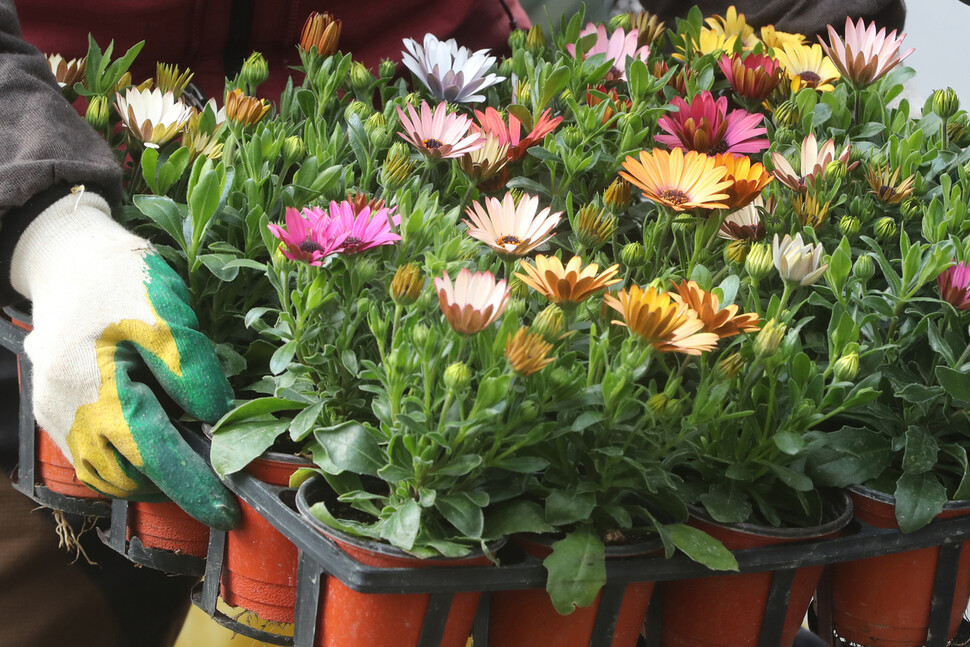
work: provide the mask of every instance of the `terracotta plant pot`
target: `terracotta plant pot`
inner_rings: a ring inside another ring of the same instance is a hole
[[[322,586],[314,647],[346,647],[350,645],[373,647],[417,647],[430,598],[430,594],[388,594],[362,593],[352,590],[335,577],[329,577]],[[327,526],[309,512],[310,506],[317,501],[313,488],[326,487],[321,479],[311,479],[302,485],[297,496],[298,509],[309,524],[336,543],[339,548],[364,565],[386,568],[420,568],[434,566],[473,566],[490,564],[489,558],[481,553],[458,559],[419,559],[387,544],[351,536]],[[471,631],[481,592],[455,593],[450,607],[440,647],[465,647]]]
[[[170,502],[149,503],[145,502],[130,502],[128,512],[127,539],[138,538],[145,548],[169,551],[178,554],[206,558],[209,538],[209,528],[186,513],[177,504]]]
[[[546,647],[588,647],[593,634],[596,617],[602,596],[602,590],[592,605],[580,608],[565,616],[556,611],[545,589],[506,590],[493,593],[490,611],[490,643],[504,647],[530,647],[537,644]],[[627,585],[613,637],[611,647],[634,647],[640,633],[654,587],[654,582],[636,582]],[[634,545],[606,547],[607,560],[647,555],[659,550],[659,541]],[[515,537],[515,541],[531,556],[542,559],[550,554],[553,539],[534,537]]]
[[[832,597],[833,623],[837,632],[842,638],[873,647],[916,647],[926,642],[932,594],[939,551],[938,546],[858,560],[832,565]],[[857,519],[872,526],[882,528],[897,528],[894,497],[867,488],[855,487],[850,489]],[[947,635],[948,640],[954,638],[970,597],[970,540],[962,542],[960,562]],[[948,502],[938,519],[970,515],[970,500]]]
[[[758,647],[772,578],[770,571],[722,576],[716,576],[669,582],[664,589],[662,647]],[[845,495],[830,516],[833,520],[821,526],[805,528],[777,528],[746,524],[721,524],[694,515],[690,523],[719,539],[730,551],[822,539],[836,536],[852,519],[852,504]],[[791,646],[809,606],[824,568],[824,565],[798,568],[791,588],[780,647]]]
[[[35,435],[36,459],[36,465],[34,475],[36,483],[55,493],[77,498],[99,500],[109,500],[105,496],[93,490],[78,479],[74,468],[54,442],[43,428],[36,427]]]
[[[221,582],[220,595],[228,605],[255,612],[261,619],[283,623],[294,623],[298,558],[298,548],[249,505],[240,499],[241,520],[238,526],[226,534],[225,562]],[[291,475],[299,468],[311,464],[305,458],[284,454],[267,452],[264,456],[253,461],[246,469],[249,474],[271,485],[287,487]]]

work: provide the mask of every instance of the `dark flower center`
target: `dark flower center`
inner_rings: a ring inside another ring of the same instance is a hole
[[[880,199],[885,201],[893,198],[897,193],[893,186],[884,185],[880,186],[877,193]]]
[[[437,149],[444,145],[438,139],[430,138],[423,141],[426,148],[431,149]]]
[[[689,201],[689,197],[682,191],[678,189],[665,189],[659,194],[659,198],[663,201],[674,206],[679,206]]]
[[[799,74],[802,81],[807,87],[814,88],[818,85],[822,78],[817,73],[810,71],[804,71]]]
[[[318,243],[310,239],[306,239],[308,240],[303,241],[299,246],[300,251],[306,253],[311,253],[315,251],[323,252],[323,247]]]
[[[509,234],[501,237],[495,242],[499,245],[518,245],[522,242],[519,238],[514,235]]]
[[[361,250],[359,249],[364,246],[365,241],[355,236],[349,236],[344,241],[342,246],[344,253],[354,253]]]
[[[710,148],[708,152],[709,155],[715,155],[721,153],[726,153],[729,147],[727,140],[722,138],[713,144]]]

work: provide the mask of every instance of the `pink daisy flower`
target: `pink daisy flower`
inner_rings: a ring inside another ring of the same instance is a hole
[[[482,147],[485,143],[485,137],[479,132],[470,133],[471,119],[463,115],[447,112],[447,103],[442,102],[432,111],[427,102],[422,101],[420,115],[411,104],[407,105],[408,115],[398,106],[397,111],[404,132],[397,133],[417,148],[426,156],[435,159],[456,158]]]
[[[468,269],[462,268],[453,284],[447,272],[434,280],[436,290],[442,311],[449,323],[456,332],[469,335],[479,332],[496,320],[504,310],[510,298],[510,289],[504,279],[496,281],[494,276],[489,272],[477,272],[473,274]]]
[[[635,28],[628,33],[620,28],[614,30],[611,35],[607,35],[605,25],[590,23],[579,33],[581,39],[592,34],[596,34],[596,41],[590,49],[585,53],[586,57],[604,53],[606,61],[612,62],[612,67],[604,80],[608,81],[626,81],[626,64],[627,58],[637,58],[646,63],[649,56],[649,47],[645,45],[637,49],[639,33]],[[575,44],[570,43],[565,46],[574,59],[577,55]]]
[[[282,242],[281,249],[284,256],[290,259],[305,262],[311,265],[319,266],[323,258],[334,251],[332,247],[328,248],[318,242],[315,229],[321,215],[314,209],[304,209],[302,213],[295,208],[289,207],[285,211],[285,228],[276,224],[267,224],[268,230]]]
[[[317,227],[317,240],[321,245],[333,249],[333,253],[348,255],[359,253],[377,246],[393,244],[401,239],[400,235],[393,232],[390,226],[399,224],[401,218],[393,213],[393,209],[383,208],[373,211],[367,205],[357,212],[353,203],[346,200],[340,203],[331,201],[328,213],[318,209],[320,216]]]
[[[524,137],[520,137],[521,123],[513,114],[509,113],[507,125],[498,111],[491,107],[486,107],[485,112],[474,110],[479,126],[472,125],[473,129],[477,128],[482,132],[497,138],[500,144],[509,146],[507,157],[510,162],[520,159],[524,156],[528,148],[540,142],[562,122],[563,117],[551,117],[551,110],[547,109],[543,112],[531,131]]]
[[[721,153],[732,153],[751,154],[758,153],[768,148],[769,142],[767,138],[758,136],[767,134],[766,128],[760,126],[764,115],[748,113],[740,108],[727,113],[727,96],[715,100],[708,90],[695,96],[690,104],[679,97],[674,97],[670,103],[679,110],[659,118],[658,125],[666,134],[656,136],[657,141],[669,147],[695,151],[710,155]]]
[[[915,50],[911,48],[900,55],[899,49],[906,34],[897,37],[895,29],[887,35],[884,27],[877,32],[875,23],[871,23],[866,27],[861,17],[854,26],[850,18],[846,18],[845,33],[844,40],[840,38],[832,26],[828,24],[829,43],[825,43],[819,36],[820,45],[842,75],[857,87],[865,87],[878,80],[908,57]]]
[[[962,262],[949,268],[938,276],[938,286],[941,298],[961,311],[970,310],[970,265]]]

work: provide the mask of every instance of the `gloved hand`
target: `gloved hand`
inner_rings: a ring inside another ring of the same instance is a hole
[[[58,200],[27,227],[15,247],[11,265],[11,286],[31,300],[34,329],[25,340],[25,351],[33,366],[33,401],[36,420],[73,462],[80,481],[110,497],[149,500],[158,499],[159,490],[200,521],[218,529],[230,529],[238,520],[238,507],[231,493],[218,481],[207,461],[199,456],[182,439],[149,387],[132,379],[132,371],[146,364],[162,388],[187,412],[203,421],[214,422],[231,407],[232,394],[209,340],[197,330],[197,318],[189,306],[186,286],[144,239],[130,233],[111,219],[108,204],[99,196],[84,192]]]

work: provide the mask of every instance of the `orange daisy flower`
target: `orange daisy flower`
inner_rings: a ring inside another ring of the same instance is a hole
[[[686,304],[674,302],[667,292],[658,292],[653,286],[645,290],[633,284],[628,293],[625,289],[617,292],[615,297],[611,295],[604,295],[604,303],[621,314],[623,321],[613,320],[614,324],[628,327],[631,333],[661,352],[679,352],[692,355],[699,355],[716,347],[719,338],[716,333],[704,332],[704,323]]]
[[[616,276],[620,267],[617,263],[598,273],[598,265],[593,263],[581,268],[582,260],[579,256],[572,257],[565,267],[558,257],[537,255],[534,266],[524,260],[519,260],[525,274],[515,273],[522,282],[543,294],[548,300],[561,306],[565,304],[579,304],[594,293],[620,281]]]
[[[773,177],[761,163],[751,161],[747,156],[724,153],[715,156],[715,164],[726,169],[725,180],[731,181],[731,185],[724,189],[728,196],[725,202],[730,210],[735,211],[747,205],[757,198]]]
[[[695,281],[685,281],[679,284],[674,284],[677,294],[670,295],[674,302],[687,305],[703,323],[702,331],[716,334],[720,340],[741,333],[759,330],[760,319],[758,313],[750,313],[738,314],[738,306],[733,304],[721,309],[718,296],[699,287]]]
[[[710,209],[726,207],[729,196],[727,190],[732,183],[724,178],[728,170],[723,166],[717,165],[714,158],[695,151],[684,151],[678,147],[669,151],[658,149],[639,152],[639,160],[629,155],[623,162],[624,171],[620,171],[620,176],[640,188],[649,199],[668,206],[677,211],[683,211],[695,208]]]
[[[508,335],[505,351],[505,356],[516,373],[525,376],[533,375],[549,364],[553,362],[555,358],[546,356],[552,348],[552,344],[546,342],[540,334],[531,332],[528,327],[522,325],[514,335]]]

